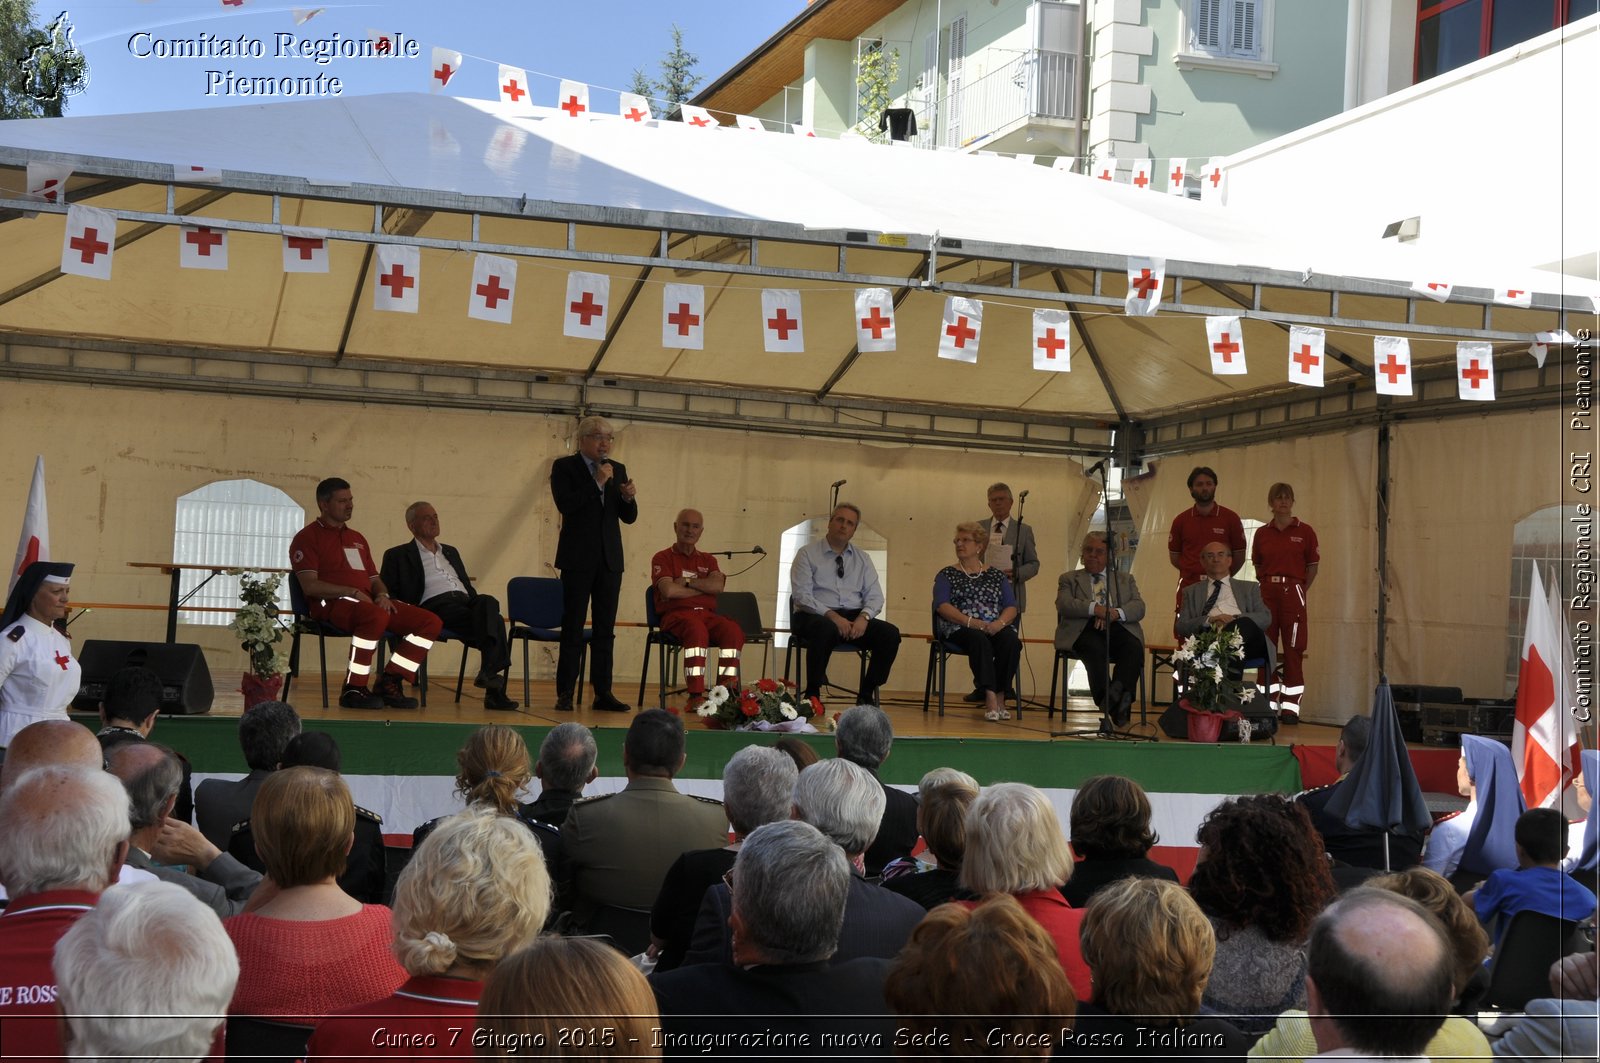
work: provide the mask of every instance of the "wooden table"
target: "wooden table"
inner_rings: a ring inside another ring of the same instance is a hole
[[[282,573],[287,574],[292,571],[287,568],[270,568],[232,564],[191,564],[168,562],[127,562],[128,566],[140,569],[155,569],[170,576],[170,588],[165,641],[170,644],[176,642],[177,615],[180,607],[209,582],[218,575],[237,570],[252,572]],[[208,576],[186,594],[180,597],[181,573],[188,570],[208,572]]]

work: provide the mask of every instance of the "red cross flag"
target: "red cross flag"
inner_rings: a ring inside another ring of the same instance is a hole
[[[736,115],[736,125],[742,130],[753,132],[766,132],[766,128],[760,119],[747,115]]]
[[[1164,259],[1152,258],[1128,258],[1128,289],[1125,300],[1125,310],[1127,314],[1141,316],[1153,316],[1160,302],[1164,278]]]
[[[651,121],[653,116],[648,98],[639,94],[627,92],[622,92],[619,98],[619,113],[622,118],[633,123],[643,124]]]
[[[1526,308],[1531,306],[1532,292],[1522,289],[1512,288],[1510,289],[1496,289],[1494,296],[1494,301],[1500,304]]]
[[[400,244],[380,244],[375,247],[377,266],[374,287],[374,309],[381,311],[417,313],[419,308],[420,250],[417,246]]]
[[[587,121],[591,118],[589,108],[589,88],[587,84],[562,78],[559,84],[557,108],[565,117]]]
[[[72,171],[68,166],[46,163],[29,162],[26,167],[26,194],[52,204],[61,204],[66,202],[66,183]]]
[[[1089,176],[1109,182],[1114,182],[1117,169],[1117,161],[1115,157],[1105,156],[1096,161],[1088,172]]]
[[[61,272],[104,280],[110,280],[115,242],[116,218],[110,211],[85,206],[73,205],[68,208],[62,251]]]
[[[573,271],[568,274],[563,332],[568,337],[584,339],[602,340],[606,337],[609,302],[609,276],[602,274]]]
[[[222,176],[221,168],[183,162],[173,163],[173,177],[175,181],[189,183],[198,183],[213,184],[220,183]]]
[[[1512,758],[1527,808],[1558,805],[1573,776],[1580,771],[1578,737],[1574,717],[1577,708],[1570,678],[1569,638],[1564,638],[1566,619],[1559,589],[1553,585],[1554,594],[1547,595],[1540,571],[1535,563],[1526,614],[1527,618],[1520,661],[1512,740]]]
[[[524,69],[503,64],[498,66],[498,77],[497,81],[500,101],[511,105],[520,111],[532,111],[532,104],[527,74]]]
[[[318,8],[309,9],[295,8],[290,9],[292,17],[296,25],[302,25],[309,21],[313,18],[325,12],[326,8]]]
[[[1306,326],[1290,326],[1289,333],[1288,378],[1290,383],[1319,388],[1324,386],[1325,350],[1325,333],[1323,329]]]
[[[1375,389],[1378,394],[1409,396],[1413,394],[1411,363],[1408,340],[1403,337],[1375,336],[1373,340],[1374,354]]]
[[[715,129],[720,125],[705,108],[684,104],[681,107],[681,119],[684,124],[696,128]]]
[[[1243,375],[1247,373],[1241,319],[1236,316],[1208,316],[1205,321],[1212,371],[1214,375]]]
[[[1460,399],[1471,401],[1495,401],[1492,345],[1482,342],[1458,342],[1456,347],[1458,380],[1458,394]]]
[[[1171,159],[1167,169],[1168,193],[1175,196],[1186,197],[1186,180],[1188,173],[1186,159]]]
[[[7,591],[8,595],[23,571],[33,562],[50,560],[49,529],[44,464],[42,455],[36,455],[36,461],[25,510],[16,554],[8,581]]]
[[[393,56],[398,43],[394,35],[377,29],[369,28],[365,31],[367,38],[373,42],[375,52],[380,56]]]
[[[796,123],[791,126],[793,133],[798,136],[815,138],[816,134],[811,126],[807,124]]]
[[[328,273],[330,268],[329,242],[325,231],[285,227],[283,231],[283,267],[285,273]]]
[[[1062,156],[1055,159],[1052,164],[1052,169],[1069,173],[1075,172],[1076,158]]]
[[[1227,172],[1219,159],[1211,159],[1200,172],[1200,182],[1203,201],[1225,206],[1227,198]]]
[[[187,269],[227,270],[228,266],[228,243],[226,230],[204,226],[181,226],[179,231],[180,267]]]
[[[429,89],[433,94],[443,90],[460,70],[463,60],[460,52],[435,46],[432,50],[432,60],[429,78]]]
[[[1065,310],[1037,309],[1033,312],[1032,338],[1033,367],[1037,370],[1051,372],[1070,372],[1070,362],[1072,338],[1070,313]]]
[[[1452,284],[1439,281],[1425,281],[1419,280],[1411,283],[1411,291],[1418,293],[1438,302],[1446,302],[1450,297],[1452,290]]]
[[[769,353],[801,353],[804,349],[800,292],[796,290],[776,289],[764,289],[761,296],[764,344],[764,349]]]
[[[896,335],[893,296],[889,289],[881,288],[856,289],[854,299],[858,351],[871,353],[892,351],[896,349]]]
[[[663,287],[663,312],[662,347],[695,350],[704,350],[704,288],[698,285],[668,284]]]
[[[1150,190],[1153,186],[1152,180],[1153,164],[1149,159],[1134,160],[1132,172],[1131,183],[1140,190]]]
[[[517,262],[511,258],[480,253],[475,256],[473,276],[469,295],[468,314],[471,318],[511,325],[516,284]]]
[[[941,325],[938,352],[938,358],[973,363],[977,363],[979,338],[983,306],[979,301],[962,297],[951,296],[947,298]]]
[[[1572,336],[1565,330],[1558,330],[1551,332],[1538,332],[1529,347],[1528,352],[1535,360],[1539,368],[1543,368],[1550,346],[1571,345],[1574,341]]]

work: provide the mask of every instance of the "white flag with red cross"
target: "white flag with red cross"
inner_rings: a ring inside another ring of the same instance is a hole
[[[1559,593],[1547,596],[1538,564],[1534,564],[1519,669],[1512,739],[1512,758],[1527,808],[1556,805],[1580,766],[1579,743],[1573,716],[1575,708],[1568,667],[1563,667],[1568,643],[1560,634],[1566,619]]]
[[[414,245],[396,244],[378,244],[374,250],[378,266],[374,287],[374,309],[380,311],[417,313],[419,308],[420,263],[420,248]]]
[[[1035,309],[1033,313],[1032,331],[1033,343],[1032,352],[1033,366],[1036,370],[1051,372],[1068,372],[1071,368],[1070,362],[1072,337],[1070,312],[1065,310],[1045,309]]]
[[[1125,312],[1131,315],[1142,316],[1154,316],[1160,303],[1164,279],[1165,258],[1128,258],[1128,289],[1125,299]]]
[[[587,84],[562,78],[559,84],[557,107],[565,117],[587,121],[591,117],[589,107],[589,88]]]
[[[1537,332],[1527,351],[1534,358],[1538,367],[1543,369],[1550,345],[1571,345],[1574,341],[1572,335],[1565,330]]]
[[[704,288],[698,285],[666,284],[663,289],[662,346],[668,348],[704,350]]]
[[[715,129],[720,125],[705,108],[684,104],[681,108],[681,117],[684,124],[694,128],[704,128]]]
[[[50,560],[48,515],[46,497],[44,464],[42,455],[37,455],[25,510],[15,559],[11,571],[6,592],[8,596],[23,571],[33,562]]]
[[[468,309],[469,317],[504,324],[512,323],[517,271],[517,261],[508,257],[479,253],[475,257]]]
[[[104,280],[110,280],[115,242],[116,218],[110,211],[79,205],[71,205],[68,209],[62,249],[61,272]]]
[[[1131,184],[1140,190],[1151,190],[1153,182],[1153,162],[1147,158],[1133,161],[1132,167]]]
[[[751,132],[766,132],[766,128],[760,119],[747,115],[736,115],[736,124],[739,129]]]
[[[217,184],[222,180],[222,170],[218,167],[187,163],[173,163],[173,176],[175,181],[189,183]]]
[[[1202,201],[1222,205],[1226,204],[1227,194],[1227,172],[1219,159],[1213,159],[1208,161],[1200,173],[1200,182],[1202,193]]]
[[[1376,393],[1399,396],[1411,396],[1413,392],[1411,359],[1408,340],[1403,337],[1375,336],[1373,340]]]
[[[639,124],[644,124],[651,121],[653,116],[648,98],[639,94],[628,92],[622,92],[619,97],[619,114],[625,120]]]
[[[1492,346],[1485,342],[1458,342],[1456,349],[1458,380],[1458,394],[1460,399],[1471,401],[1495,401],[1495,391]]]
[[[464,60],[460,52],[435,46],[432,50],[432,58],[429,79],[429,91],[435,93],[442,91],[458,73]]]
[[[1214,375],[1243,375],[1247,373],[1243,334],[1241,320],[1238,316],[1208,316],[1205,321],[1212,371]]]
[[[1114,183],[1118,162],[1115,157],[1107,156],[1097,160],[1088,171],[1088,175],[1096,179]]]
[[[1507,289],[1496,289],[1493,301],[1499,304],[1525,308],[1531,307],[1532,292],[1524,289],[1511,288]]]
[[[1291,383],[1320,388],[1324,386],[1325,354],[1325,333],[1323,329],[1309,326],[1290,326],[1289,333],[1288,379]]]
[[[69,166],[50,163],[29,162],[26,167],[26,194],[52,204],[61,204],[66,202],[66,183],[72,171]]]
[[[504,103],[511,104],[519,110],[531,111],[533,106],[526,71],[522,68],[500,64],[498,70],[498,79],[499,99]]]
[[[327,233],[321,230],[283,227],[283,268],[285,273],[328,273],[330,269],[330,254]]]
[[[855,310],[858,351],[871,353],[892,351],[896,349],[896,334],[893,297],[891,291],[885,288],[864,288],[855,290]]]
[[[1186,196],[1186,178],[1188,174],[1186,159],[1171,159],[1168,166],[1167,179],[1168,183],[1167,188],[1168,194],[1176,196]]]
[[[769,353],[801,353],[804,349],[800,291],[784,289],[764,289],[761,294],[764,348]]]
[[[296,25],[302,25],[321,14],[325,13],[325,8],[320,7],[311,9],[293,8],[291,10],[292,17]]]
[[[938,358],[973,363],[977,362],[983,305],[980,301],[956,296],[947,297],[941,324],[938,352]]]
[[[395,35],[378,29],[368,28],[365,35],[374,45],[374,51],[378,56],[387,57],[395,55],[395,50],[398,44]]]
[[[228,266],[228,235],[226,230],[201,225],[191,226],[181,226],[179,230],[180,267],[188,269],[226,270]]]
[[[1411,290],[1437,302],[1445,302],[1449,300],[1454,285],[1439,281],[1418,281],[1411,283]]]
[[[1070,173],[1075,172],[1076,162],[1076,158],[1063,156],[1053,160],[1051,168],[1054,170]]]
[[[609,305],[609,275],[574,271],[568,274],[563,332],[567,337],[602,340],[606,337]]]

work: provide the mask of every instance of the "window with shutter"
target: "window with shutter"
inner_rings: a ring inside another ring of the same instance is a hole
[[[1186,45],[1175,58],[1180,69],[1212,69],[1249,73],[1270,78],[1278,68],[1271,61],[1271,47],[1273,0],[1186,0],[1180,8],[1182,25],[1180,38]]]

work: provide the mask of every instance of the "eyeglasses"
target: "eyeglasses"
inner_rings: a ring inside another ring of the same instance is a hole
[[[722,881],[727,887],[731,895],[734,889],[734,868],[731,868],[722,875]]]
[[[836,574],[839,578],[843,578],[845,574],[845,567],[842,555],[836,557]]]

